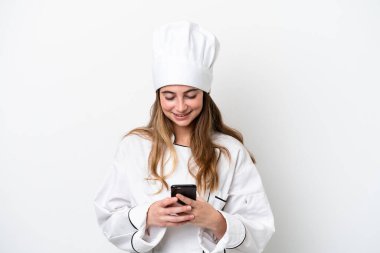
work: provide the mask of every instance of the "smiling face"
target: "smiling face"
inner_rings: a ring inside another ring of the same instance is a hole
[[[203,104],[203,91],[199,89],[195,88],[191,86],[181,85],[168,85],[160,88],[160,101],[163,112],[174,124],[175,127],[188,127],[195,118],[199,115],[202,110]]]

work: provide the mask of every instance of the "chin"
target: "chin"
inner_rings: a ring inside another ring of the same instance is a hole
[[[177,120],[173,118],[172,121],[173,123],[179,126],[185,126],[183,127],[188,126],[189,126],[193,120],[194,119],[189,119],[185,121],[177,121]]]
[[[179,122],[174,120],[173,123],[177,124],[175,125],[186,127],[190,125],[191,124],[191,120],[190,122]]]

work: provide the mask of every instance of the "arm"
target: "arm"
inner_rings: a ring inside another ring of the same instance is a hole
[[[251,160],[248,151],[242,146],[237,156],[233,176],[229,190],[228,197],[224,207],[218,211],[225,219],[227,226],[225,233],[219,240],[212,235],[209,230],[203,230],[200,235],[201,246],[204,248],[205,252],[222,252],[226,249],[232,252],[244,252],[259,253],[263,251],[275,230],[273,215],[263,187],[261,179],[255,166]]]
[[[131,166],[133,157],[131,144],[125,139],[120,143],[116,153],[112,167],[106,178],[97,193],[94,202],[95,210],[98,223],[107,239],[118,248],[131,252],[147,252],[156,246],[164,236],[166,228],[162,227],[151,227],[149,235],[145,232],[146,224],[147,212],[151,204],[148,202],[137,205],[133,199],[130,190],[127,178],[129,174],[127,172],[128,166]]]

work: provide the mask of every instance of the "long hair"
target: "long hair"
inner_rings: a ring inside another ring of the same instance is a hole
[[[203,90],[203,106],[201,112],[192,122],[192,130],[190,144],[192,155],[188,162],[188,169],[190,174],[196,179],[197,189],[201,192],[205,192],[206,189],[213,191],[218,188],[219,180],[217,169],[217,164],[222,152],[231,160],[230,154],[227,148],[217,144],[212,141],[212,133],[219,132],[231,136],[238,140],[243,144],[243,137],[240,132],[224,124],[222,118],[220,111],[208,93]],[[164,187],[169,189],[166,179],[173,173],[177,165],[178,159],[170,136],[174,134],[172,121],[164,115],[160,102],[159,88],[156,92],[156,99],[151,108],[150,112],[151,116],[150,121],[147,126],[135,128],[123,136],[123,138],[130,134],[136,134],[151,140],[152,146],[149,156],[148,164],[150,175],[149,180],[158,180],[161,184],[160,193]],[[169,152],[169,158],[173,158],[173,165],[172,170],[168,173],[164,175],[164,170],[165,164],[169,161],[163,158],[168,150]],[[256,163],[254,156],[248,151],[251,157],[252,162]]]

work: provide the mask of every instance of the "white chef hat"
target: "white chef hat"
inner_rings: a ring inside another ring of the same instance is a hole
[[[153,65],[152,69],[153,75],[153,83],[155,90],[167,85],[187,85],[195,87],[210,93],[213,76],[213,66],[219,51],[220,44],[216,36],[203,28],[199,25],[189,21],[183,20],[163,25],[155,30],[153,36]]]

